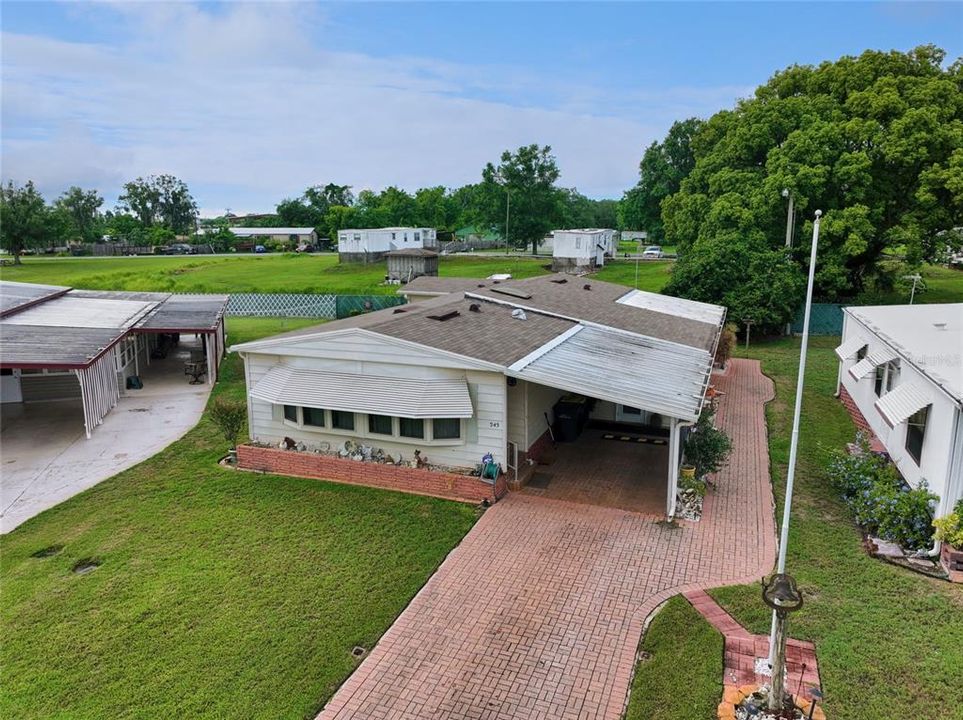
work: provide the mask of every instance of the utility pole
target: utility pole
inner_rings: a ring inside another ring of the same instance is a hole
[[[922,276],[919,273],[911,275],[903,276],[903,280],[912,280],[913,282],[909,304],[911,305],[913,304],[918,283],[922,280]]]
[[[510,250],[509,239],[509,230],[510,208],[510,191],[506,184],[506,213],[505,232],[506,250],[506,254],[509,254]]]
[[[822,211],[816,209],[813,231],[801,346],[796,391],[789,460],[777,564],[777,574],[785,574],[785,569],[795,474],[797,459],[800,421],[809,335],[809,330],[820,221]],[[777,612],[773,611],[770,641],[769,663],[772,668],[776,658],[777,643],[777,634],[780,624]]]

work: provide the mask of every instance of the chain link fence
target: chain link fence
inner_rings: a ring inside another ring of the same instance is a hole
[[[300,317],[330,319],[338,319],[404,304],[406,300],[401,296],[383,295],[282,294],[236,293],[229,296],[227,315],[232,316],[261,317]]]
[[[843,324],[843,310],[845,305],[829,303],[814,303],[811,308],[810,327],[810,335],[841,335]],[[792,335],[803,333],[804,315],[805,307],[800,307],[791,325]]]

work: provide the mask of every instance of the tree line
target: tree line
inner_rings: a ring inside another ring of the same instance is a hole
[[[403,226],[432,227],[446,232],[474,226],[480,234],[494,233],[516,247],[535,246],[547,232],[557,227],[615,227],[618,201],[590,199],[573,188],[558,187],[558,164],[549,146],[528,145],[502,154],[498,163],[487,163],[480,182],[454,189],[438,186],[419,189],[412,193],[392,185],[378,192],[366,189],[355,194],[350,186],[330,183],[308,187],[300,196],[279,201],[273,213],[242,221],[249,226],[313,227],[333,248],[340,228]],[[125,184],[115,209],[102,211],[103,197],[95,190],[71,187],[49,205],[30,181],[20,187],[9,181],[0,194],[0,245],[17,259],[25,249],[97,242],[104,237],[131,245],[150,246],[170,244],[179,236],[194,235],[199,225],[205,227],[204,241],[223,251],[236,245],[238,239],[228,230],[233,218],[227,215],[198,222],[196,203],[185,182],[171,175],[163,174],[137,178]]]

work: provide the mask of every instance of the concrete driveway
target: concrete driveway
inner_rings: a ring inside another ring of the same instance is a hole
[[[208,384],[190,385],[183,373],[183,357],[174,352],[164,360],[154,360],[142,374],[144,389],[129,392],[93,432],[89,440],[85,438],[83,415],[80,400],[70,401],[2,405],[0,427],[0,533],[6,533],[43,511],[148,458],[185,434],[200,419],[210,391]]]
[[[626,703],[644,620],[660,602],[681,591],[755,580],[771,570],[776,552],[763,404],[772,397],[772,386],[754,361],[737,360],[715,386],[725,392],[717,419],[734,440],[735,449],[728,468],[717,477],[717,489],[708,496],[703,520],[672,529],[658,523],[658,516],[516,493],[487,511],[319,715],[319,720],[355,718],[545,719],[620,718]]]

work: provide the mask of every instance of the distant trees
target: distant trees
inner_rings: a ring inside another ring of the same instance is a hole
[[[21,263],[20,255],[26,249],[40,247],[51,239],[56,227],[56,222],[50,209],[31,181],[22,186],[17,186],[11,180],[0,192],[0,246],[13,255],[15,265]]]
[[[817,299],[842,302],[868,291],[887,288],[896,275],[917,264],[938,259],[949,246],[960,248],[963,222],[963,60],[944,67],[945,52],[933,46],[923,46],[907,53],[870,51],[814,66],[794,66],[775,74],[753,97],[704,121],[676,123],[665,140],[650,147],[642,160],[640,183],[625,195],[619,207],[623,226],[641,225],[656,233],[662,223],[665,242],[677,245],[679,256],[666,292],[690,298],[729,305],[732,319],[775,328],[791,318],[802,298],[813,210],[823,210],[816,284]],[[785,248],[786,203],[781,190],[793,193],[798,240],[791,251]]]
[[[96,190],[85,190],[76,186],[72,186],[55,201],[55,207],[62,212],[66,217],[71,237],[84,242],[95,242],[102,234],[102,218],[99,211],[104,201]]]
[[[138,178],[125,184],[123,193],[118,200],[118,209],[131,214],[138,219],[143,228],[158,226],[164,227],[178,234],[189,234],[195,231],[197,212],[197,206],[185,183],[172,175],[163,174]]]

